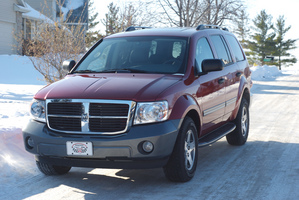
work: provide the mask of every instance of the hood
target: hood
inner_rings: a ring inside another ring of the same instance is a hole
[[[145,101],[155,101],[158,95],[175,83],[182,79],[183,76],[156,74],[135,74],[120,73],[116,74],[83,74],[68,75],[63,79],[48,86],[40,90],[34,97],[38,99],[99,99],[122,100]]]

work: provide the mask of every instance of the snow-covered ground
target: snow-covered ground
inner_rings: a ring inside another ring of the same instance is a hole
[[[31,199],[51,199],[74,198],[63,193],[68,190],[61,189],[57,195],[50,192],[56,187],[69,188],[72,183],[65,185],[56,185],[52,183],[50,191],[47,185],[34,184],[39,187],[36,191],[30,186],[32,182],[41,181],[44,177],[36,168],[33,156],[25,151],[22,139],[22,127],[24,127],[30,118],[29,113],[29,108],[33,95],[40,89],[46,85],[41,76],[34,68],[31,64],[28,58],[15,56],[0,55],[1,68],[0,79],[0,199],[8,198],[13,199],[21,199],[29,197]],[[285,68],[280,72],[277,68],[272,66],[252,67],[252,78],[256,84],[252,89],[253,97],[255,97],[255,93],[259,94],[267,83],[273,81],[278,78],[286,76],[299,75],[299,64],[295,65],[297,66]],[[90,174],[109,174],[115,177],[119,170],[111,170],[107,171],[98,169],[94,171],[83,170],[83,174],[87,174],[88,179],[78,170],[79,174],[77,178],[84,180],[97,178],[95,177],[90,177]],[[76,189],[72,189],[67,192],[71,191],[79,194],[74,199],[86,198],[90,193]],[[109,192],[112,185],[115,181],[106,178],[107,186],[104,190],[105,193]],[[137,172],[146,178],[150,176],[148,172],[158,173],[154,170],[152,171]],[[18,187],[28,185],[29,189],[20,188]],[[179,185],[174,184],[171,187],[179,188]],[[138,194],[131,196],[139,199]],[[159,170],[160,175],[163,180],[163,175]],[[49,182],[51,182],[52,178],[49,178]],[[189,197],[195,197],[193,194]],[[102,183],[104,181],[98,180]]]

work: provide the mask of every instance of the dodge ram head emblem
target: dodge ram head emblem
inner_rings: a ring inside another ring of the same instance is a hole
[[[81,121],[86,122],[87,122],[89,117],[88,114],[89,113],[83,113],[81,117]]]

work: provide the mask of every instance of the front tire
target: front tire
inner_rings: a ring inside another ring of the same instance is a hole
[[[179,132],[177,140],[174,149],[170,158],[168,162],[164,168],[164,173],[167,178],[171,181],[178,182],[186,182],[192,179],[195,173],[197,165],[198,155],[198,141],[197,130],[195,125],[192,119],[188,117],[186,117]]]
[[[231,133],[226,136],[227,142],[232,145],[236,145],[239,146],[245,144],[247,140],[249,132],[249,105],[247,100],[243,98],[236,118],[234,122],[235,122],[236,126],[236,129]]]
[[[62,175],[68,173],[70,171],[71,167],[63,166],[50,165],[39,161],[36,161],[36,164],[38,168],[43,174],[48,175]]]

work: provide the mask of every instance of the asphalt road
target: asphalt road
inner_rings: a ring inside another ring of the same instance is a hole
[[[11,184],[4,187],[6,192],[1,199],[70,199],[160,199],[202,199],[206,200],[229,199],[247,199],[292,200],[299,199],[299,89],[299,74],[290,76],[284,76],[272,81],[254,82],[253,95],[253,102],[250,109],[250,129],[248,141],[244,146],[237,147],[231,146],[223,139],[210,146],[199,149],[199,157],[196,175],[189,183],[171,183],[164,176],[162,169],[142,170],[125,170],[95,169],[73,168],[68,175],[48,177],[41,174],[32,165],[32,174],[28,173]]]

